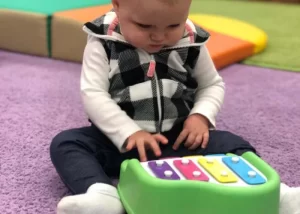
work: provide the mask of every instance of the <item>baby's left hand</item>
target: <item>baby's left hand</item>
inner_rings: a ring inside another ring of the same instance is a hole
[[[197,148],[201,145],[202,148],[206,148],[207,145],[209,140],[209,121],[203,116],[199,114],[193,114],[188,117],[184,124],[184,127],[182,131],[175,142],[173,146],[173,149],[178,149],[181,143],[185,142],[185,147],[188,147],[189,151]]]

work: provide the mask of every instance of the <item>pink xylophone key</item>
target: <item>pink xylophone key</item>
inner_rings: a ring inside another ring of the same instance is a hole
[[[198,168],[194,162],[188,159],[183,159],[179,160],[174,160],[173,163],[176,168],[182,173],[187,180],[194,180],[205,181],[209,181],[209,178],[199,167]]]

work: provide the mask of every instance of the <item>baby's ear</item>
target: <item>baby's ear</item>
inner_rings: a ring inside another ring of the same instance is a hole
[[[119,8],[119,0],[112,0],[112,4],[115,12],[118,12]]]

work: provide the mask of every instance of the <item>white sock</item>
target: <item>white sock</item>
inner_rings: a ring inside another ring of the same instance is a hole
[[[89,187],[87,193],[78,195],[64,197],[59,203],[57,207],[57,214],[124,214],[125,211],[121,202],[116,188],[110,185],[101,183],[97,183]]]
[[[290,187],[285,184],[282,183],[280,189],[280,214],[300,214],[300,187]]]

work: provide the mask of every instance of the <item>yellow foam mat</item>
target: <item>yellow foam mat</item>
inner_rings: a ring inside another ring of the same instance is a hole
[[[258,28],[252,25],[242,21],[234,19],[221,16],[196,14],[192,14],[188,17],[192,20],[203,27],[214,31],[220,33],[248,42],[253,43],[255,47],[254,49],[254,53],[260,52],[266,48],[267,42],[267,36],[265,32]]]
[[[12,51],[30,54],[44,56],[48,56],[47,28],[47,16],[42,14],[38,14],[18,11],[12,11],[4,9],[0,9],[0,48]]]

